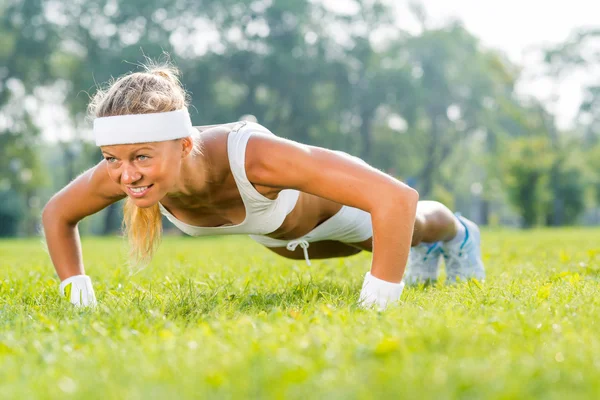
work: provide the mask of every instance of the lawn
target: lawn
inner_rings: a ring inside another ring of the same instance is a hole
[[[124,244],[120,238],[84,238],[83,245],[86,271],[93,279],[99,306],[94,310],[77,310],[57,295],[58,281],[39,239],[0,241],[0,399],[58,398],[62,399],[267,398],[283,399],[450,398],[600,398],[600,229],[565,229],[561,230],[483,231],[483,254],[488,273],[487,282],[406,288],[400,304],[382,313],[359,309],[356,304],[362,279],[369,266],[370,254],[364,253],[345,259],[314,261],[310,268],[301,261],[285,260],[243,237],[209,239],[166,237],[152,264],[140,272],[132,273],[126,265]]]

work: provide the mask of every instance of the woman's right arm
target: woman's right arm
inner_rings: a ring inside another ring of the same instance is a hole
[[[82,281],[84,274],[80,240],[77,226],[78,222],[87,216],[91,215],[126,197],[119,185],[111,180],[106,170],[106,162],[104,160],[79,176],[51,198],[45,206],[41,216],[47,245],[50,256],[59,278],[63,283],[70,278],[76,285],[78,279]],[[61,283],[61,294],[65,295],[64,290],[65,285]]]

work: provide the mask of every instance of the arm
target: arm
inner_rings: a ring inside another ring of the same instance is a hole
[[[252,136],[247,144],[246,163],[246,172],[250,181],[257,184],[281,188],[292,188],[366,211],[371,214],[373,229],[373,261],[371,271],[372,276],[387,282],[397,283],[401,281],[408,257],[415,219],[418,194],[415,190],[388,175],[345,156],[326,149],[305,145],[277,137],[256,134]]]
[[[126,196],[116,183],[111,181],[106,171],[105,160],[82,174],[51,198],[45,206],[41,216],[47,245],[50,256],[59,278],[63,281],[84,275],[84,268],[82,258],[80,240],[77,225],[80,220],[99,211]],[[65,285],[61,284],[61,291]]]

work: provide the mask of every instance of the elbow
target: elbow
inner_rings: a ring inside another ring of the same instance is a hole
[[[44,229],[55,224],[59,221],[64,221],[70,225],[75,225],[77,224],[70,223],[65,219],[63,213],[61,212],[62,208],[53,196],[46,204],[42,210],[41,219],[42,225]]]
[[[419,194],[417,190],[409,186],[407,186],[404,188],[406,199],[412,203],[417,204],[419,200]]]
[[[53,200],[54,199],[50,199],[46,204],[42,210],[41,217],[42,226],[45,227],[49,226],[55,214],[54,209],[55,208]]]
[[[402,187],[400,187],[398,195],[402,202],[410,207],[416,207],[419,200],[419,195],[418,191],[411,187],[406,185],[402,185]]]
[[[397,208],[399,205],[411,214],[416,213],[416,210],[419,199],[419,195],[418,191],[408,186],[404,185],[396,190],[396,195],[388,197],[391,199],[390,207]]]

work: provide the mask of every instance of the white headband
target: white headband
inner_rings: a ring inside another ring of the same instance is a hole
[[[168,112],[145,114],[136,114],[96,118],[93,123],[93,130],[97,146],[140,143],[164,141],[191,136],[194,132],[188,110],[185,108],[179,110]]]

